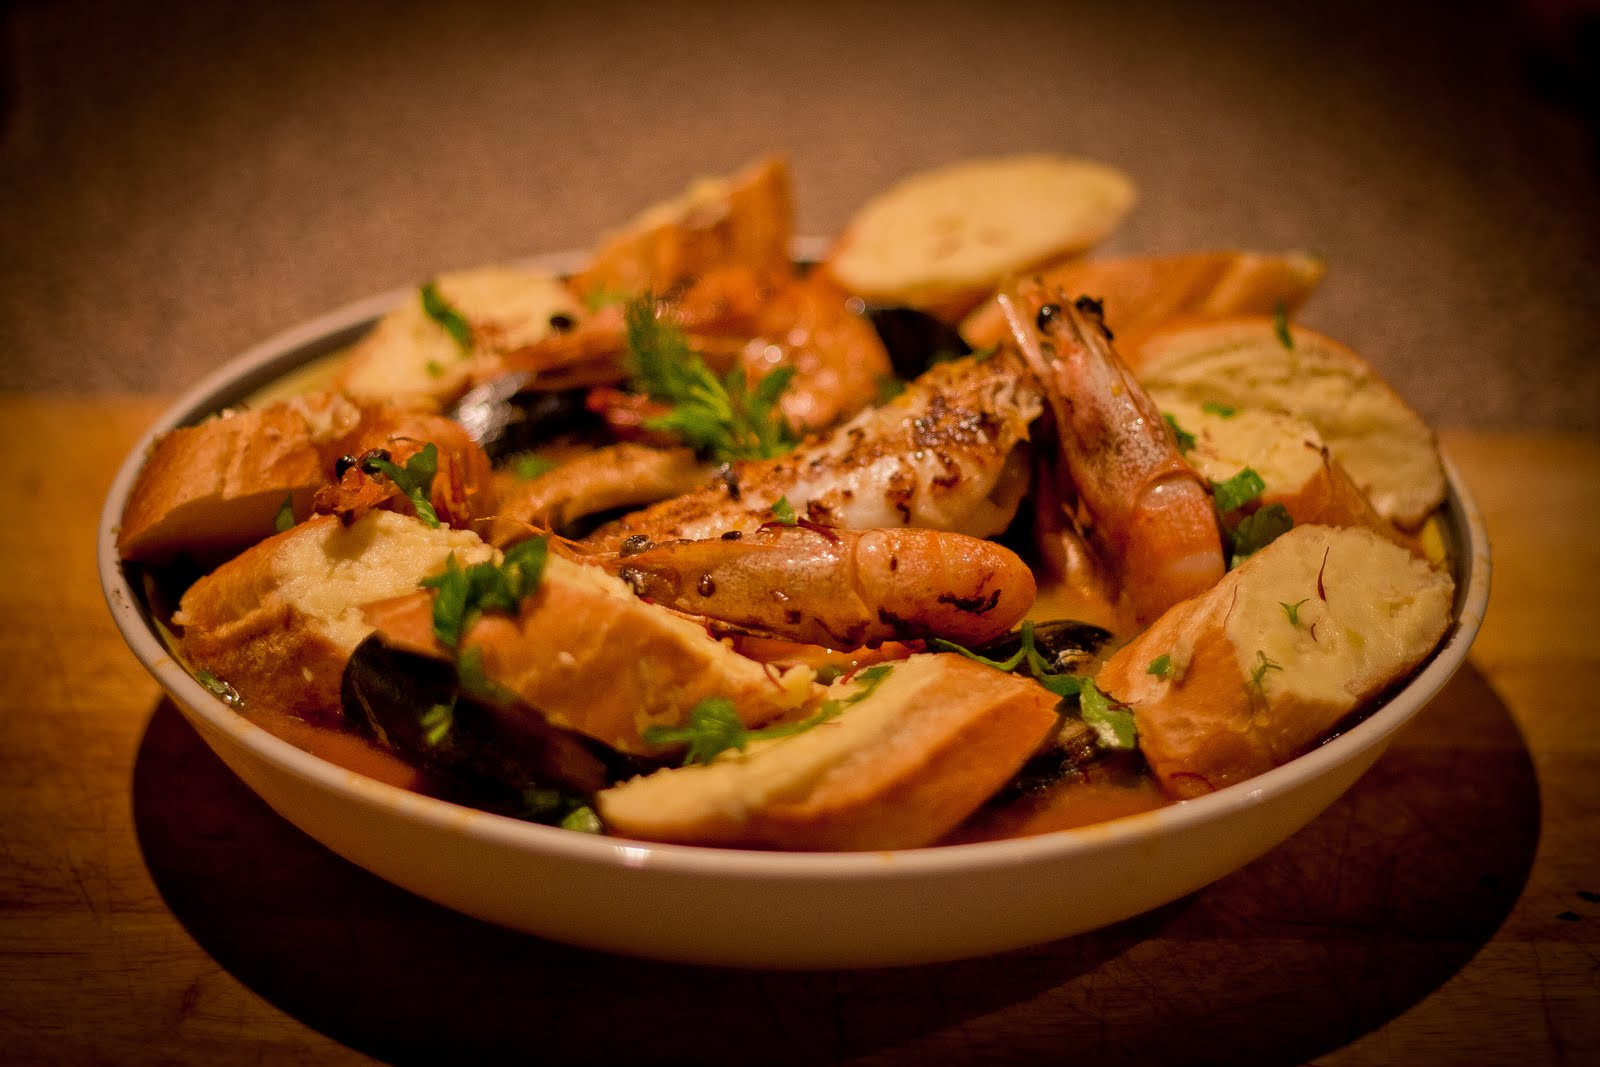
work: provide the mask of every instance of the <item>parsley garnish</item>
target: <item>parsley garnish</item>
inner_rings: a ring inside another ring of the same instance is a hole
[[[483,562],[462,569],[452,552],[442,573],[422,580],[421,586],[437,590],[433,607],[433,630],[441,644],[454,649],[480,613],[492,610],[515,613],[523,599],[538,587],[548,554],[547,537],[536,537],[520,543],[506,552],[502,563]],[[463,671],[462,684],[470,685]],[[461,659],[465,661],[469,654],[463,653]]]
[[[445,329],[463,353],[470,352],[473,344],[472,328],[464,316],[442,296],[434,282],[422,285],[420,292],[421,305],[426,315]]]
[[[283,533],[295,526],[295,518],[292,494],[286,496],[274,518],[274,528],[276,533]]]
[[[774,521],[780,524],[793,526],[797,524],[798,520],[796,512],[784,496],[780,496],[776,502],[771,506],[771,511],[774,517]]]
[[[724,697],[709,697],[702,700],[690,711],[686,725],[681,727],[650,726],[643,733],[643,739],[650,744],[688,744],[683,764],[709,764],[729,748],[743,752],[751,741],[787,737],[807,731],[837,716],[847,707],[866,699],[882,682],[892,669],[893,664],[881,664],[859,671],[853,678],[860,686],[853,694],[841,700],[830,698],[824,700],[815,714],[803,720],[750,731],[743,724],[732,701]]]
[[[536,453],[517,453],[510,457],[505,465],[521,480],[532,480],[556,468],[559,464],[555,461]]]
[[[1259,497],[1265,488],[1265,484],[1259,474],[1249,467],[1245,467],[1232,477],[1223,482],[1213,483],[1214,499],[1218,510],[1225,513],[1236,509]]]
[[[1290,331],[1286,306],[1281,300],[1275,305],[1273,327],[1277,338],[1284,348],[1292,351],[1294,347],[1293,337]]]
[[[718,460],[763,459],[785,454],[798,443],[798,437],[776,406],[780,396],[794,375],[794,367],[776,368],[750,387],[743,370],[737,366],[719,378],[691,348],[683,331],[657,315],[652,297],[648,294],[629,302],[626,311],[628,367],[635,389],[672,406],[667,414],[646,420],[645,428],[673,433],[688,445]]]
[[[1283,670],[1282,665],[1268,658],[1264,651],[1258,649],[1256,665],[1247,684],[1249,688],[1254,689],[1265,701],[1264,678],[1269,670]]]
[[[1304,598],[1292,604],[1285,602],[1280,602],[1280,605],[1283,609],[1292,625],[1299,626],[1298,612],[1300,605],[1306,602],[1307,598]]]
[[[1232,547],[1231,567],[1236,567],[1247,557],[1262,549],[1293,527],[1293,519],[1284,504],[1275,502],[1261,507],[1251,514],[1242,519],[1231,535]]]
[[[534,787],[523,791],[524,817],[542,823],[559,826],[564,829],[597,834],[603,831],[600,820],[585,798],[559,789]]]
[[[1137,729],[1133,713],[1124,705],[1120,704],[1101,692],[1091,681],[1085,680],[1082,685],[1079,701],[1080,712],[1084,722],[1094,730],[1097,740],[1103,747],[1121,750],[1132,750],[1137,744]]]
[[[433,442],[428,442],[419,452],[410,457],[402,468],[382,456],[369,454],[362,461],[362,469],[371,474],[382,473],[407,496],[419,518],[431,527],[437,528],[441,525],[431,504],[430,495],[433,478],[437,474],[438,452]]]
[[[1197,443],[1194,435],[1182,429],[1171,414],[1163,414],[1163,418],[1172,431],[1181,452],[1187,452],[1193,449]]]
[[[242,707],[244,702],[242,697],[235,688],[228,683],[218,678],[208,670],[202,668],[196,671],[194,676],[204,687],[228,706],[236,709]]]
[[[1238,408],[1209,400],[1202,405],[1202,411],[1225,419],[1235,417]]]
[[[1164,653],[1149,662],[1147,668],[1147,673],[1154,676],[1164,678],[1168,677],[1171,672],[1171,664],[1170,655]]]
[[[435,704],[418,719],[423,732],[423,741],[431,747],[437,747],[448,735],[454,726],[454,701],[448,704]]]

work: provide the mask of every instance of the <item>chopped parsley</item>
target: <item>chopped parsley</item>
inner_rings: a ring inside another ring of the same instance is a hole
[[[470,352],[473,344],[472,328],[466,318],[447,300],[442,296],[435,283],[429,282],[422,286],[420,292],[421,305],[426,315],[445,330],[464,354]]]
[[[774,521],[780,524],[793,526],[797,524],[798,518],[794,508],[790,505],[785,496],[780,496],[776,502],[771,506],[771,511],[774,517]]]
[[[1170,655],[1165,653],[1151,660],[1147,667],[1147,673],[1156,677],[1165,678],[1169,676],[1172,669]]]
[[[370,453],[363,457],[361,463],[362,470],[370,474],[383,474],[406,495],[420,519],[433,528],[441,526],[430,500],[431,487],[438,468],[438,449],[429,441],[419,452],[410,457],[402,468],[381,455]]]
[[[1080,713],[1084,722],[1093,730],[1100,745],[1106,748],[1121,750],[1132,750],[1137,744],[1137,731],[1135,719],[1130,709],[1101,692],[1092,681],[1083,681],[1079,701]]]
[[[1202,406],[1202,411],[1226,419],[1234,417],[1237,413],[1237,408],[1232,406],[1212,401],[1207,401]]]
[[[485,611],[517,612],[522,600],[538,588],[548,554],[548,538],[540,536],[521,542],[506,552],[502,563],[482,562],[463,569],[452,552],[442,573],[422,580],[421,586],[436,590],[433,608],[433,630],[441,644],[454,649],[478,615]],[[471,686],[463,671],[462,684]],[[467,660],[467,652],[460,659]]]
[[[1265,547],[1293,527],[1293,519],[1284,504],[1275,502],[1261,507],[1241,520],[1231,533],[1232,549],[1230,567],[1237,567],[1244,559]]]
[[[1304,598],[1292,604],[1285,602],[1280,602],[1280,605],[1283,609],[1291,625],[1298,626],[1299,622],[1298,614],[1300,605],[1306,602],[1309,598]]]
[[[288,494],[284,499],[274,518],[274,528],[276,533],[284,533],[295,525],[295,517],[292,494]]]
[[[1263,650],[1258,650],[1256,663],[1246,687],[1261,695],[1265,701],[1264,680],[1267,673],[1272,670],[1283,670],[1282,665],[1270,659]]]
[[[1182,429],[1172,414],[1163,414],[1163,418],[1172,431],[1180,451],[1186,453],[1192,450],[1196,444],[1196,439],[1194,435]]]
[[[423,740],[429,747],[436,747],[443,742],[453,728],[455,704],[453,700],[448,704],[435,704],[418,719],[423,732]]]
[[[788,453],[800,440],[776,405],[795,372],[793,367],[777,368],[750,385],[742,368],[735,367],[719,378],[690,346],[685,332],[657,315],[653,298],[648,294],[629,302],[626,309],[627,364],[634,389],[670,406],[668,413],[646,420],[645,428],[670,432],[689,446],[718,460],[765,459]]]
[[[553,460],[528,451],[510,456],[504,465],[511,470],[518,479],[526,481],[532,480],[555,469],[560,464]]]
[[[866,699],[890,673],[893,664],[880,664],[857,672],[853,679],[860,687],[845,699],[825,698],[816,713],[806,719],[756,730],[747,729],[739,718],[734,702],[724,697],[709,697],[702,700],[690,711],[686,725],[679,727],[656,725],[646,728],[642,736],[646,742],[659,745],[688,744],[683,764],[709,764],[727,750],[744,751],[751,741],[780,738],[802,733],[836,717],[847,707]]]
[[[1276,304],[1274,312],[1273,328],[1277,338],[1286,350],[1292,351],[1294,347],[1293,339],[1289,324],[1287,310],[1285,304],[1281,301]]]
[[[1236,509],[1258,498],[1265,489],[1265,482],[1253,468],[1245,467],[1226,481],[1213,483],[1213,493],[1217,509],[1225,513]]]
[[[603,830],[599,819],[584,797],[555,788],[535,787],[523,790],[523,817],[533,821],[558,826],[564,829],[597,834]]]

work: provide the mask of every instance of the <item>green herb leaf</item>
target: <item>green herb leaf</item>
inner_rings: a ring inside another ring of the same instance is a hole
[[[243,699],[236,689],[207,670],[202,668],[195,671],[194,676],[204,687],[230,707],[237,709],[242,707],[244,703]]]
[[[792,366],[775,369],[750,387],[742,368],[735,367],[720,379],[691,348],[683,331],[657,314],[653,298],[647,294],[629,302],[626,311],[628,370],[635,389],[672,406],[667,414],[646,420],[646,428],[670,432],[690,446],[720,461],[772,458],[790,451],[800,440],[778,409],[778,403],[794,374]]]
[[[536,787],[523,790],[523,817],[533,821],[585,833],[602,833],[602,824],[584,796],[549,787]]]
[[[1282,665],[1270,659],[1263,650],[1258,650],[1256,664],[1252,672],[1246,688],[1255,690],[1265,700],[1264,679],[1267,673],[1272,670],[1283,670]]]
[[[1237,567],[1244,559],[1265,547],[1293,527],[1293,520],[1285,505],[1276,502],[1264,506],[1242,519],[1231,535],[1232,551],[1231,567]]]
[[[1147,667],[1147,673],[1156,677],[1165,678],[1171,674],[1171,664],[1170,655],[1164,653],[1150,661]]]
[[[1084,682],[1081,692],[1079,706],[1083,720],[1094,732],[1098,741],[1103,747],[1121,750],[1132,750],[1137,745],[1137,731],[1134,717],[1127,707],[1110,699],[1091,682]]]
[[[1274,312],[1274,331],[1279,341],[1285,349],[1293,351],[1294,346],[1293,339],[1288,320],[1286,305],[1281,301],[1276,304]]]
[[[443,742],[453,728],[454,722],[454,700],[448,704],[435,704],[418,719],[423,732],[423,741],[431,747],[436,747]]]
[[[442,573],[422,580],[421,586],[436,590],[433,606],[433,630],[440,643],[450,648],[458,647],[462,637],[479,614],[485,611],[516,612],[525,598],[537,589],[548,557],[548,538],[540,536],[522,542],[506,552],[501,563],[484,562],[462,569],[452,552]]]
[[[404,492],[416,512],[418,518],[431,527],[438,528],[441,524],[432,506],[430,498],[431,486],[437,472],[438,451],[434,443],[428,441],[420,451],[409,458],[403,468],[386,459],[371,457],[363,460],[362,469],[374,474],[381,473]]]
[[[1300,605],[1306,602],[1310,598],[1304,598],[1292,604],[1280,601],[1280,605],[1285,612],[1291,625],[1299,626],[1298,612]]]
[[[449,334],[463,354],[470,352],[473,344],[472,328],[465,317],[440,293],[435,283],[429,282],[422,286],[420,292],[421,306],[428,317],[440,325]]]
[[[785,525],[796,525],[798,521],[796,513],[785,497],[781,496],[772,506],[771,510],[775,522]]]
[[[575,808],[562,819],[559,825],[562,829],[583,833],[598,834],[603,833],[603,827],[597,814],[589,805],[585,804]]]
[[[1249,467],[1245,467],[1234,476],[1223,482],[1213,483],[1214,499],[1218,510],[1225,513],[1236,509],[1258,498],[1265,488],[1265,483],[1256,471]]]
[[[1237,408],[1217,402],[1209,401],[1202,404],[1202,410],[1207,413],[1212,414],[1225,419],[1234,417],[1237,413]]]
[[[1172,431],[1181,452],[1187,453],[1193,449],[1197,443],[1194,435],[1182,429],[1171,414],[1164,414],[1163,418]]]
[[[292,529],[295,524],[295,515],[292,494],[286,496],[274,518],[274,528],[276,533],[282,533]]]
[[[523,452],[509,456],[504,465],[518,478],[525,481],[533,480],[557,468],[560,464],[553,460],[535,453]]]

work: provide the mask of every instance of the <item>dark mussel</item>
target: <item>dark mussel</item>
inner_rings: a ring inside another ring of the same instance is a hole
[[[1090,661],[1113,636],[1110,632],[1100,627],[1074,620],[1051,620],[1033,624],[1034,646],[1056,672],[1075,673]],[[976,650],[982,655],[990,659],[1005,660],[1016,654],[1022,647],[1022,631],[1016,630]]]
[[[639,770],[626,757],[581,735],[550,725],[539,713],[519,704],[501,708],[462,694],[453,663],[391,647],[375,634],[358,645],[343,675],[341,697],[346,718],[397,755],[453,787],[454,798],[476,806],[542,818],[558,819],[600,789]],[[555,793],[566,799],[566,804],[539,803],[538,810],[528,810],[533,795]]]
[[[972,351],[958,332],[942,321],[920,310],[897,306],[893,307],[870,307],[864,312],[886,349],[896,376],[907,381],[918,377],[934,364],[968,354]]]
[[[514,372],[486,382],[468,391],[445,414],[461,424],[475,441],[484,448],[492,460],[536,448],[560,437],[599,437],[604,431],[604,420],[586,406],[587,388],[550,391],[529,388],[534,376],[527,372]]]

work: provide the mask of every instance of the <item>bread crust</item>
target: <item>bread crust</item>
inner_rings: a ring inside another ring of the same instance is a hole
[[[1034,683],[949,654],[920,654],[894,664],[876,691],[835,718],[791,737],[754,743],[744,752],[726,752],[710,765],[666,770],[626,782],[597,795],[598,810],[611,832],[640,839],[732,847],[813,850],[911,849],[933,844],[961,822],[1009,778],[1058,726],[1057,699]],[[835,694],[846,695],[853,683],[836,683]]]

